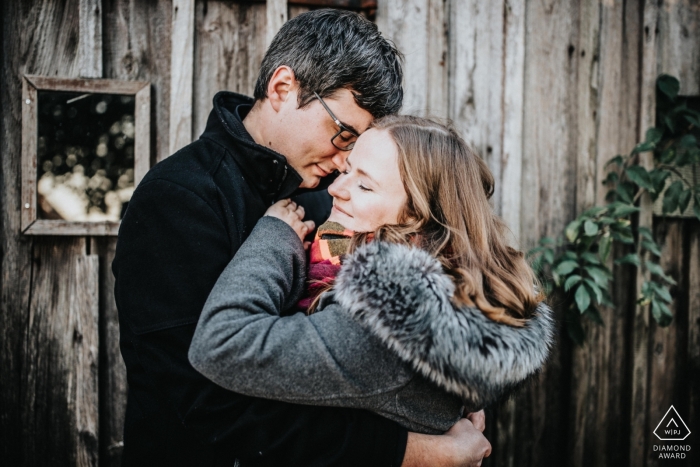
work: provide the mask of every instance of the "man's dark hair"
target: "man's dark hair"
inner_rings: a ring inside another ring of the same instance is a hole
[[[336,90],[347,87],[351,90],[358,105],[377,118],[398,112],[403,100],[401,61],[403,57],[393,44],[382,36],[375,24],[353,12],[333,9],[320,9],[301,14],[285,23],[274,38],[264,57],[254,91],[255,101],[267,98],[267,88],[274,71],[284,64],[292,69],[300,86],[298,104],[301,109],[314,99],[314,91],[322,97],[331,97]]]

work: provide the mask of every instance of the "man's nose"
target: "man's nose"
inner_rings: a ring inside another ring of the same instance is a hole
[[[338,150],[335,154],[331,159],[331,160],[335,166],[341,173],[346,171],[347,167],[346,166],[346,160],[349,154],[349,151],[344,151]]]

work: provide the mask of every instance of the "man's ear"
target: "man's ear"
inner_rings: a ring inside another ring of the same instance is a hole
[[[294,92],[298,87],[298,83],[295,78],[293,70],[288,66],[284,65],[277,68],[270,79],[267,90],[267,97],[269,100],[271,105],[276,112],[279,112],[283,104],[287,102],[291,98],[296,100],[296,93]]]

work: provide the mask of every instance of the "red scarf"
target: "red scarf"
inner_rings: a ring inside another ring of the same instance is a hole
[[[299,310],[306,312],[317,296],[334,280],[340,269],[343,257],[347,252],[354,232],[345,228],[339,223],[327,221],[319,227],[310,249],[310,258],[307,279],[307,288],[303,296],[296,305]]]

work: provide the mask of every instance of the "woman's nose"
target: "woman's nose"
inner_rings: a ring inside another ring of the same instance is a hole
[[[346,200],[349,198],[349,192],[345,186],[348,176],[341,173],[333,182],[328,188],[329,194],[335,198],[338,198]]]

